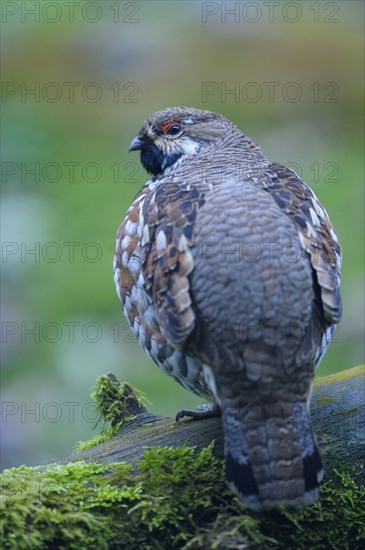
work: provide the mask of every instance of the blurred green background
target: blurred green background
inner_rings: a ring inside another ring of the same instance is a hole
[[[235,14],[224,14],[224,2],[75,2],[2,2],[2,368],[2,467],[32,465],[69,454],[75,441],[91,437],[96,417],[88,394],[98,375],[110,371],[144,391],[151,403],[150,410],[172,416],[182,407],[194,407],[201,401],[169,379],[148,359],[129,331],[114,288],[112,266],[114,235],[131,201],[147,177],[140,166],[138,154],[128,155],[128,145],[150,113],[172,105],[187,105],[222,112],[259,144],[270,159],[288,163],[299,171],[325,205],[338,232],[343,249],[343,321],[316,375],[322,376],[363,363],[363,207],[364,203],[363,122],[363,2],[282,2],[273,4],[257,2],[226,2],[227,9],[237,9]]]

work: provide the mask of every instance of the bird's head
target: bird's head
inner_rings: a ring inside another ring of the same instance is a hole
[[[130,144],[129,151],[141,150],[141,162],[145,169],[154,176],[158,176],[174,164],[182,162],[186,157],[195,155],[212,144],[222,142],[230,129],[238,130],[231,122],[221,115],[213,112],[186,107],[171,107],[155,113],[146,121],[138,134]]]

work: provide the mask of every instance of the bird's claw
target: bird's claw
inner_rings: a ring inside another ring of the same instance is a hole
[[[218,404],[203,404],[197,407],[197,410],[182,410],[177,413],[175,419],[177,423],[181,418],[188,417],[194,420],[199,420],[213,417],[217,417],[221,416],[221,410]]]

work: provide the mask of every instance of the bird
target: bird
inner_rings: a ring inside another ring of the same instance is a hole
[[[337,235],[325,209],[307,184],[289,167],[269,160],[252,140],[233,123],[221,114],[189,107],[168,107],[151,115],[131,142],[129,151],[139,151],[141,163],[150,177],[137,194],[117,232],[114,265],[115,286],[131,329],[147,354],[160,369],[185,388],[210,402],[210,406],[200,411],[181,411],[176,418],[221,415],[224,438],[225,475],[229,487],[251,510],[264,511],[281,505],[298,508],[311,505],[318,497],[323,468],[311,422],[309,408],[315,368],[323,357],[342,314],[340,287],[341,251]]]

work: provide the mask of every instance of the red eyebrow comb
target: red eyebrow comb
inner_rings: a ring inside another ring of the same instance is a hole
[[[176,124],[180,125],[180,121],[176,120],[175,120],[168,123],[162,125],[161,128],[164,134],[166,132],[171,126]]]

